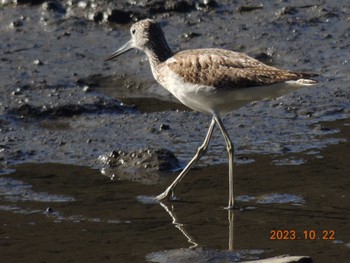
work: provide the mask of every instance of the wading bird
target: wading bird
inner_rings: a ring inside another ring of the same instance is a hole
[[[228,209],[235,209],[234,198],[233,163],[234,159],[234,150],[232,142],[221,119],[221,115],[230,111],[248,102],[265,98],[273,98],[278,97],[298,87],[312,85],[318,82],[310,78],[316,76],[315,74],[300,73],[276,68],[265,64],[242,53],[217,48],[197,49],[187,50],[174,54],[166,41],[159,23],[151,19],[146,19],[132,24],[130,31],[132,39],[112,54],[107,60],[113,59],[134,48],[144,51],[148,57],[153,75],[157,82],[175,96],[178,100],[191,109],[212,115],[212,119],[204,141],[193,158],[172,183],[164,192],[156,197],[159,200],[172,197],[174,189],[185,175],[196,163],[206,151],[215,125],[219,127],[225,140],[229,159],[229,194]]]

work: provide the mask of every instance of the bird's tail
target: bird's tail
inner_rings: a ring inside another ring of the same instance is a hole
[[[318,77],[319,76],[318,74],[310,73],[296,73],[298,77],[293,81],[291,81],[293,84],[309,86],[318,83],[318,81],[312,78]]]
[[[318,83],[318,81],[313,79],[310,79],[303,78],[296,80],[295,83],[301,85],[313,85],[317,83]]]

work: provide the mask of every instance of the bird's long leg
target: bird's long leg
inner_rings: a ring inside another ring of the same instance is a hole
[[[233,209],[235,208],[234,203],[234,193],[233,170],[234,150],[233,144],[224,126],[220,117],[218,116],[214,116],[214,118],[220,129],[222,133],[225,140],[229,159],[229,200],[227,209]]]
[[[168,197],[173,194],[173,191],[176,186],[182,179],[191,168],[198,162],[201,157],[206,151],[208,147],[210,140],[211,139],[213,130],[217,122],[214,117],[213,118],[209,127],[207,134],[203,143],[198,149],[196,154],[183,170],[167,189],[162,193],[156,197],[157,200],[161,200]]]

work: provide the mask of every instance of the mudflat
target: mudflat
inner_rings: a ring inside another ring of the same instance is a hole
[[[0,260],[6,262],[70,261],[167,262],[185,261],[180,252],[201,262],[217,262],[215,258],[223,260],[262,258],[283,254],[311,256],[315,262],[345,262],[349,253],[348,203],[349,175],[348,153],[350,102],[348,50],[350,46],[348,16],[350,7],[339,1],[324,4],[317,1],[287,1],[263,4],[243,1],[141,1],[116,3],[107,1],[4,1],[0,6],[1,25],[0,112],[0,251]],[[227,202],[227,158],[220,132],[215,132],[210,149],[199,165],[181,184],[178,190],[179,202],[159,204],[145,203],[146,197],[159,194],[191,157],[203,140],[210,116],[191,111],[180,104],[153,80],[147,60],[141,52],[131,52],[116,61],[107,63],[103,60],[129,38],[129,28],[133,21],[151,16],[161,22],[167,39],[174,51],[193,48],[216,47],[243,52],[276,67],[319,74],[319,84],[313,87],[301,89],[274,100],[259,101],[248,104],[227,115],[223,121],[235,144],[236,199],[243,209],[235,212],[231,222],[223,207]],[[285,231],[288,240],[272,239],[273,231]],[[292,239],[294,229],[296,239]]]

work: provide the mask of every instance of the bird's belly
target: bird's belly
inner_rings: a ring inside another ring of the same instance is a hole
[[[213,95],[217,90],[213,87],[200,85],[188,83],[180,81],[170,81],[161,84],[171,93],[182,103],[188,107],[196,111],[209,113],[212,114],[214,109],[212,108],[217,104],[212,101]]]

